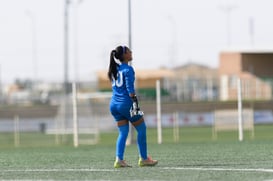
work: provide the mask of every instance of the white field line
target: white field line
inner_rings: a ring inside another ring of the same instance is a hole
[[[246,172],[268,172],[273,173],[273,169],[269,169],[257,168],[258,169],[252,168],[210,168],[198,167],[200,168],[196,167],[164,167],[161,169],[170,170],[189,170],[206,171],[229,171]]]
[[[216,168],[194,167],[159,167],[159,169],[170,170],[183,170],[210,171],[226,171],[245,172],[262,172],[273,173],[273,169],[256,168]],[[116,172],[121,170],[119,169],[91,169],[93,168],[87,169],[89,168],[83,169],[74,169],[70,168],[72,169],[14,169],[4,170],[0,170],[0,172]]]
[[[0,170],[0,172],[115,172],[119,170],[115,169],[94,169],[90,168],[92,169],[16,169]]]

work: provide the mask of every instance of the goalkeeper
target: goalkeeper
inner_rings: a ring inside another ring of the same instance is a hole
[[[126,140],[128,136],[129,130],[129,122],[136,128],[137,132],[137,143],[140,157],[138,163],[139,166],[153,166],[159,162],[150,158],[147,153],[147,148],[146,127],[143,116],[143,112],[140,110],[134,88],[135,74],[133,67],[127,64],[132,60],[132,52],[128,47],[124,46],[118,46],[116,49],[111,51],[109,68],[108,73],[108,77],[112,84],[112,90],[113,94],[110,103],[110,111],[116,121],[119,133],[118,137],[116,141],[116,159],[114,163],[114,168],[125,167],[132,167],[126,163],[124,159],[124,155],[126,144]]]

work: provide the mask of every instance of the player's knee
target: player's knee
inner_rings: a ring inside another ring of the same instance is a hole
[[[138,134],[142,135],[146,135],[146,125],[144,121],[137,126],[135,126],[136,130],[137,130]]]
[[[144,119],[143,117],[140,117],[138,120],[131,122],[132,124],[135,128],[139,127],[139,126],[144,124],[145,126]]]
[[[120,126],[118,127],[120,135],[125,136],[127,136],[129,132],[129,125],[128,124],[126,125]]]

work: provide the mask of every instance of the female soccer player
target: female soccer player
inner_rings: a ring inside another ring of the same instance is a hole
[[[116,141],[116,159],[114,163],[114,168],[127,167],[132,167],[125,162],[124,157],[126,142],[129,130],[129,122],[136,128],[137,132],[137,143],[140,156],[138,163],[139,166],[152,166],[157,165],[158,161],[153,159],[147,155],[146,126],[144,121],[143,114],[139,108],[134,86],[135,77],[135,73],[133,67],[127,64],[132,60],[132,52],[128,47],[124,46],[118,46],[116,49],[111,51],[109,68],[108,73],[108,77],[112,84],[112,88],[113,94],[110,103],[110,111],[116,121],[119,132],[119,135]]]

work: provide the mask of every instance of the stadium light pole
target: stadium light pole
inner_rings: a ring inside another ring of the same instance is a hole
[[[63,91],[63,107],[64,105],[63,111],[62,130],[63,131],[62,140],[62,141],[66,141],[65,130],[66,132],[66,126],[68,122],[68,114],[67,116],[68,110],[68,100],[69,88],[68,71],[69,53],[69,12],[70,0],[65,0],[64,3],[64,44],[63,43],[64,49],[63,48],[64,58],[64,65],[63,72],[64,70]]]
[[[131,49],[132,49],[132,29],[131,25],[132,21],[131,14],[131,0],[128,0],[128,44]]]
[[[172,30],[170,31],[172,31],[171,36],[172,34],[172,41],[170,47],[170,65],[175,66],[176,57],[177,51],[176,52],[177,46],[177,26],[176,21],[172,15],[170,15],[167,17],[171,25]]]
[[[79,7],[84,0],[74,0],[73,5],[73,32],[73,45],[74,57],[73,55],[74,61],[74,81],[76,84],[79,80],[79,73],[78,58],[79,60],[78,53],[78,11]]]
[[[232,42],[230,41],[232,41],[231,32],[231,13],[236,7],[234,5],[228,4],[227,5],[221,6],[220,7],[221,10],[226,13],[227,17],[226,18],[227,27],[226,25],[227,33],[227,44],[228,48],[230,46]]]
[[[253,17],[249,17],[249,31],[250,39],[250,43],[253,48],[254,45],[254,24],[255,26],[254,22],[254,18]]]
[[[72,86],[73,98],[73,134],[74,140],[73,138],[74,146],[74,147],[78,147],[79,145],[79,140],[78,136],[79,132],[78,119],[77,98],[77,85],[79,80],[78,71],[78,31],[78,8],[79,4],[81,4],[83,0],[76,0],[78,1],[74,1],[73,5],[74,15],[74,81]]]
[[[69,27],[69,17],[70,19],[69,12],[69,8],[72,3],[72,0],[65,0],[64,5],[64,80],[63,84],[64,90],[64,118],[63,123],[64,129],[65,129],[68,118],[68,114],[67,116],[68,110],[68,103],[67,105],[68,94],[70,93],[69,84],[69,78],[68,74],[69,70],[69,42],[70,44],[69,37],[70,30]],[[77,56],[76,47],[78,45],[75,45],[75,57]],[[77,4],[81,2],[81,0],[75,2],[77,7]],[[75,71],[75,81],[77,76]],[[75,10],[77,9],[76,7]],[[76,62],[76,57],[75,60]],[[74,68],[77,69],[76,67]],[[76,16],[75,18],[77,18]],[[74,64],[76,65],[76,63]],[[77,144],[76,146],[78,146]],[[76,37],[75,38],[76,40]]]
[[[69,44],[69,11],[70,0],[65,0],[64,11],[64,81],[63,83],[65,96],[69,93],[68,84],[68,64],[69,58],[68,54]]]
[[[68,74],[69,70],[69,42],[70,44],[69,37],[70,30],[69,27],[69,17],[70,19],[69,12],[69,7],[72,3],[71,0],[65,0],[64,13],[64,80],[63,84],[64,88],[64,91],[66,95],[69,93],[69,78]],[[77,18],[78,12],[78,5],[84,0],[76,0],[78,1],[74,1],[74,12],[75,10],[74,19],[74,28],[75,26],[74,33],[74,59],[75,70],[74,68],[75,74],[75,81],[77,81],[78,77],[78,66],[77,64],[78,54],[77,31],[77,22],[78,16]]]
[[[32,40],[32,53],[33,69],[33,82],[35,83],[38,78],[38,65],[37,50],[37,46],[36,29],[36,21],[35,16],[32,11],[27,10],[25,13],[28,18],[30,19],[31,23]]]
[[[131,9],[131,0],[128,0],[128,45],[131,50],[132,48],[132,24]],[[133,129],[134,129],[132,125],[130,123],[129,135],[127,140],[127,144],[129,145],[133,143],[134,141],[134,133]],[[130,63],[131,66],[132,64],[132,62],[128,62]]]

